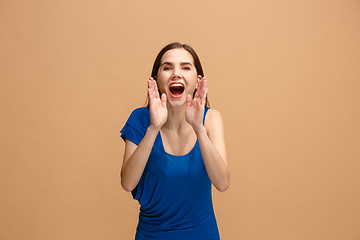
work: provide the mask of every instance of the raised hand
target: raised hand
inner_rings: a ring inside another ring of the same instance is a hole
[[[188,96],[187,94],[186,109],[185,116],[188,123],[192,126],[195,131],[195,132],[202,127],[203,127],[203,118],[205,109],[206,97],[206,96],[208,89],[206,86],[207,81],[205,77],[204,77],[199,81],[198,86],[194,98],[189,94]]]
[[[148,93],[149,101],[150,121],[150,125],[159,130],[162,126],[167,120],[168,113],[167,109],[167,105],[166,94],[162,92],[161,100],[159,94],[156,81],[151,76],[148,81]]]

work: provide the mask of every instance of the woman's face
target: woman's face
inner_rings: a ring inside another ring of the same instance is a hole
[[[191,54],[186,50],[181,48],[179,49],[172,49],[168,51],[162,56],[161,60],[161,64],[158,71],[157,76],[157,81],[159,90],[167,95],[168,102],[172,105],[182,105],[186,103],[186,97],[189,93],[192,96],[197,86],[197,84],[201,77],[197,76],[197,72],[195,67],[193,58]]]

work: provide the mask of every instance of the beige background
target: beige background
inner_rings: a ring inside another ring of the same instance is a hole
[[[231,187],[223,194],[213,189],[213,200],[222,240],[360,240],[360,94],[360,0],[329,0],[183,1],[150,1],[20,0],[0,0],[0,11],[1,144],[0,181],[0,240],[121,240],[133,239],[137,222],[139,204],[121,188],[119,175],[124,145],[118,134],[131,111],[145,103],[146,85],[155,56],[162,47],[174,41],[191,44],[200,56],[208,82],[210,104],[223,114],[231,175]]]

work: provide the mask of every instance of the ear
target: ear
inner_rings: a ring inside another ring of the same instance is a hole
[[[196,88],[197,89],[199,81],[203,78],[202,77],[201,75],[198,75],[197,79]]]

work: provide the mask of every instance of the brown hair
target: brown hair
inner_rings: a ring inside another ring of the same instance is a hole
[[[180,49],[182,48],[186,50],[192,55],[197,73],[197,75],[202,75],[200,76],[204,77],[204,73],[201,64],[200,60],[198,56],[192,47],[186,44],[182,44],[178,42],[174,42],[165,46],[158,54],[154,62],[152,70],[151,76],[156,82],[157,80],[157,74],[159,69],[161,65],[161,59],[164,54],[168,51],[172,49]],[[206,95],[206,99],[205,106],[210,107],[210,105]],[[149,102],[147,97],[147,105],[149,108]],[[193,94],[193,98],[196,92],[196,88]],[[161,97],[161,93],[159,89],[159,93]]]

